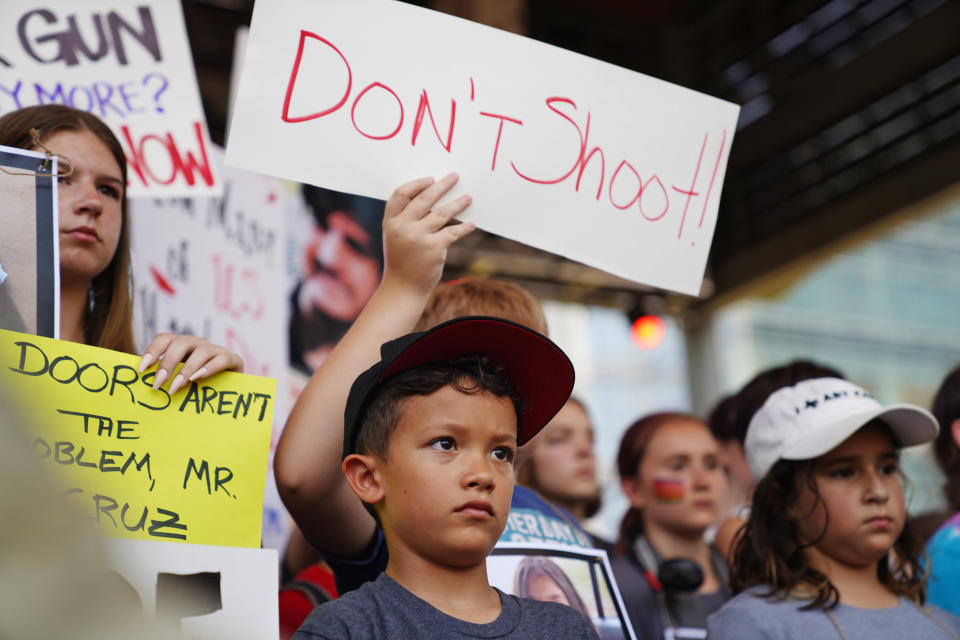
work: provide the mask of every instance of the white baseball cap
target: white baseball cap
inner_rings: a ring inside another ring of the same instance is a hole
[[[884,407],[862,388],[848,381],[837,378],[818,378],[799,382],[793,386],[781,388],[769,396],[765,403],[754,415],[749,424],[744,445],[745,453],[752,475],[759,481],[779,459],[804,460],[823,455],[839,445],[863,426],[874,419],[881,419],[891,430],[898,446],[909,446],[931,441],[937,436],[939,429],[936,419],[927,411],[914,405],[897,404]]]

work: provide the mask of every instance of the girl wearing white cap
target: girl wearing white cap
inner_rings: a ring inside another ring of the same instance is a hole
[[[938,432],[936,420],[924,410],[910,405],[881,406],[864,389],[836,377],[804,381],[773,393],[751,421],[745,441],[746,457],[758,482],[750,516],[736,542],[730,580],[735,597],[707,620],[711,640],[766,638],[923,638],[960,640],[960,619],[936,607],[924,607],[924,578],[917,560],[921,543],[913,538],[906,520],[897,448],[931,441]]]

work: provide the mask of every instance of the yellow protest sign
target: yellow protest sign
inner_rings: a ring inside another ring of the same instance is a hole
[[[96,521],[105,534],[116,537],[244,547],[260,547],[262,507],[276,380],[228,372],[192,383],[172,396],[163,389],[153,391],[154,368],[138,373],[139,357],[90,346],[0,330],[0,385],[22,404],[22,412],[32,428],[33,450],[40,463],[58,471],[74,504]]]

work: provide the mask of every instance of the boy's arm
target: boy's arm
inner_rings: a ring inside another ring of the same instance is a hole
[[[307,539],[321,551],[344,556],[357,555],[367,546],[375,529],[375,522],[349,487],[340,471],[343,442],[343,415],[349,390],[356,377],[379,360],[381,344],[412,331],[434,286],[439,282],[449,245],[476,228],[473,223],[444,226],[471,203],[470,196],[463,196],[435,209],[431,207],[456,183],[458,176],[452,174],[436,182],[431,178],[422,178],[400,186],[386,203],[383,222],[385,264],[383,280],[367,305],[321,366],[314,374],[293,407],[276,451],[274,467],[279,492],[285,504]]]

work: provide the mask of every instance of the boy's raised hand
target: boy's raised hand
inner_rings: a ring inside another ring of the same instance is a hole
[[[447,226],[452,219],[472,203],[470,195],[463,195],[439,207],[433,207],[457,182],[460,177],[452,173],[437,181],[430,177],[413,180],[397,188],[386,203],[383,222],[385,265],[383,282],[385,286],[395,285],[412,287],[420,294],[428,294],[439,283],[449,246],[475,229],[475,223],[469,222]]]
[[[347,332],[313,376],[295,403],[277,447],[274,466],[278,489],[285,504],[306,538],[320,551],[341,556],[357,555],[366,548],[375,532],[376,525],[346,481],[340,470],[343,441],[343,418],[347,395],[355,377],[379,360],[381,344],[412,331],[419,319],[432,289],[439,281],[449,245],[475,229],[474,223],[445,226],[471,203],[470,196],[462,196],[437,208],[433,206],[457,183],[458,177],[452,173],[436,182],[433,178],[421,178],[398,187],[386,204],[383,223],[385,262],[384,276],[380,286]]]

